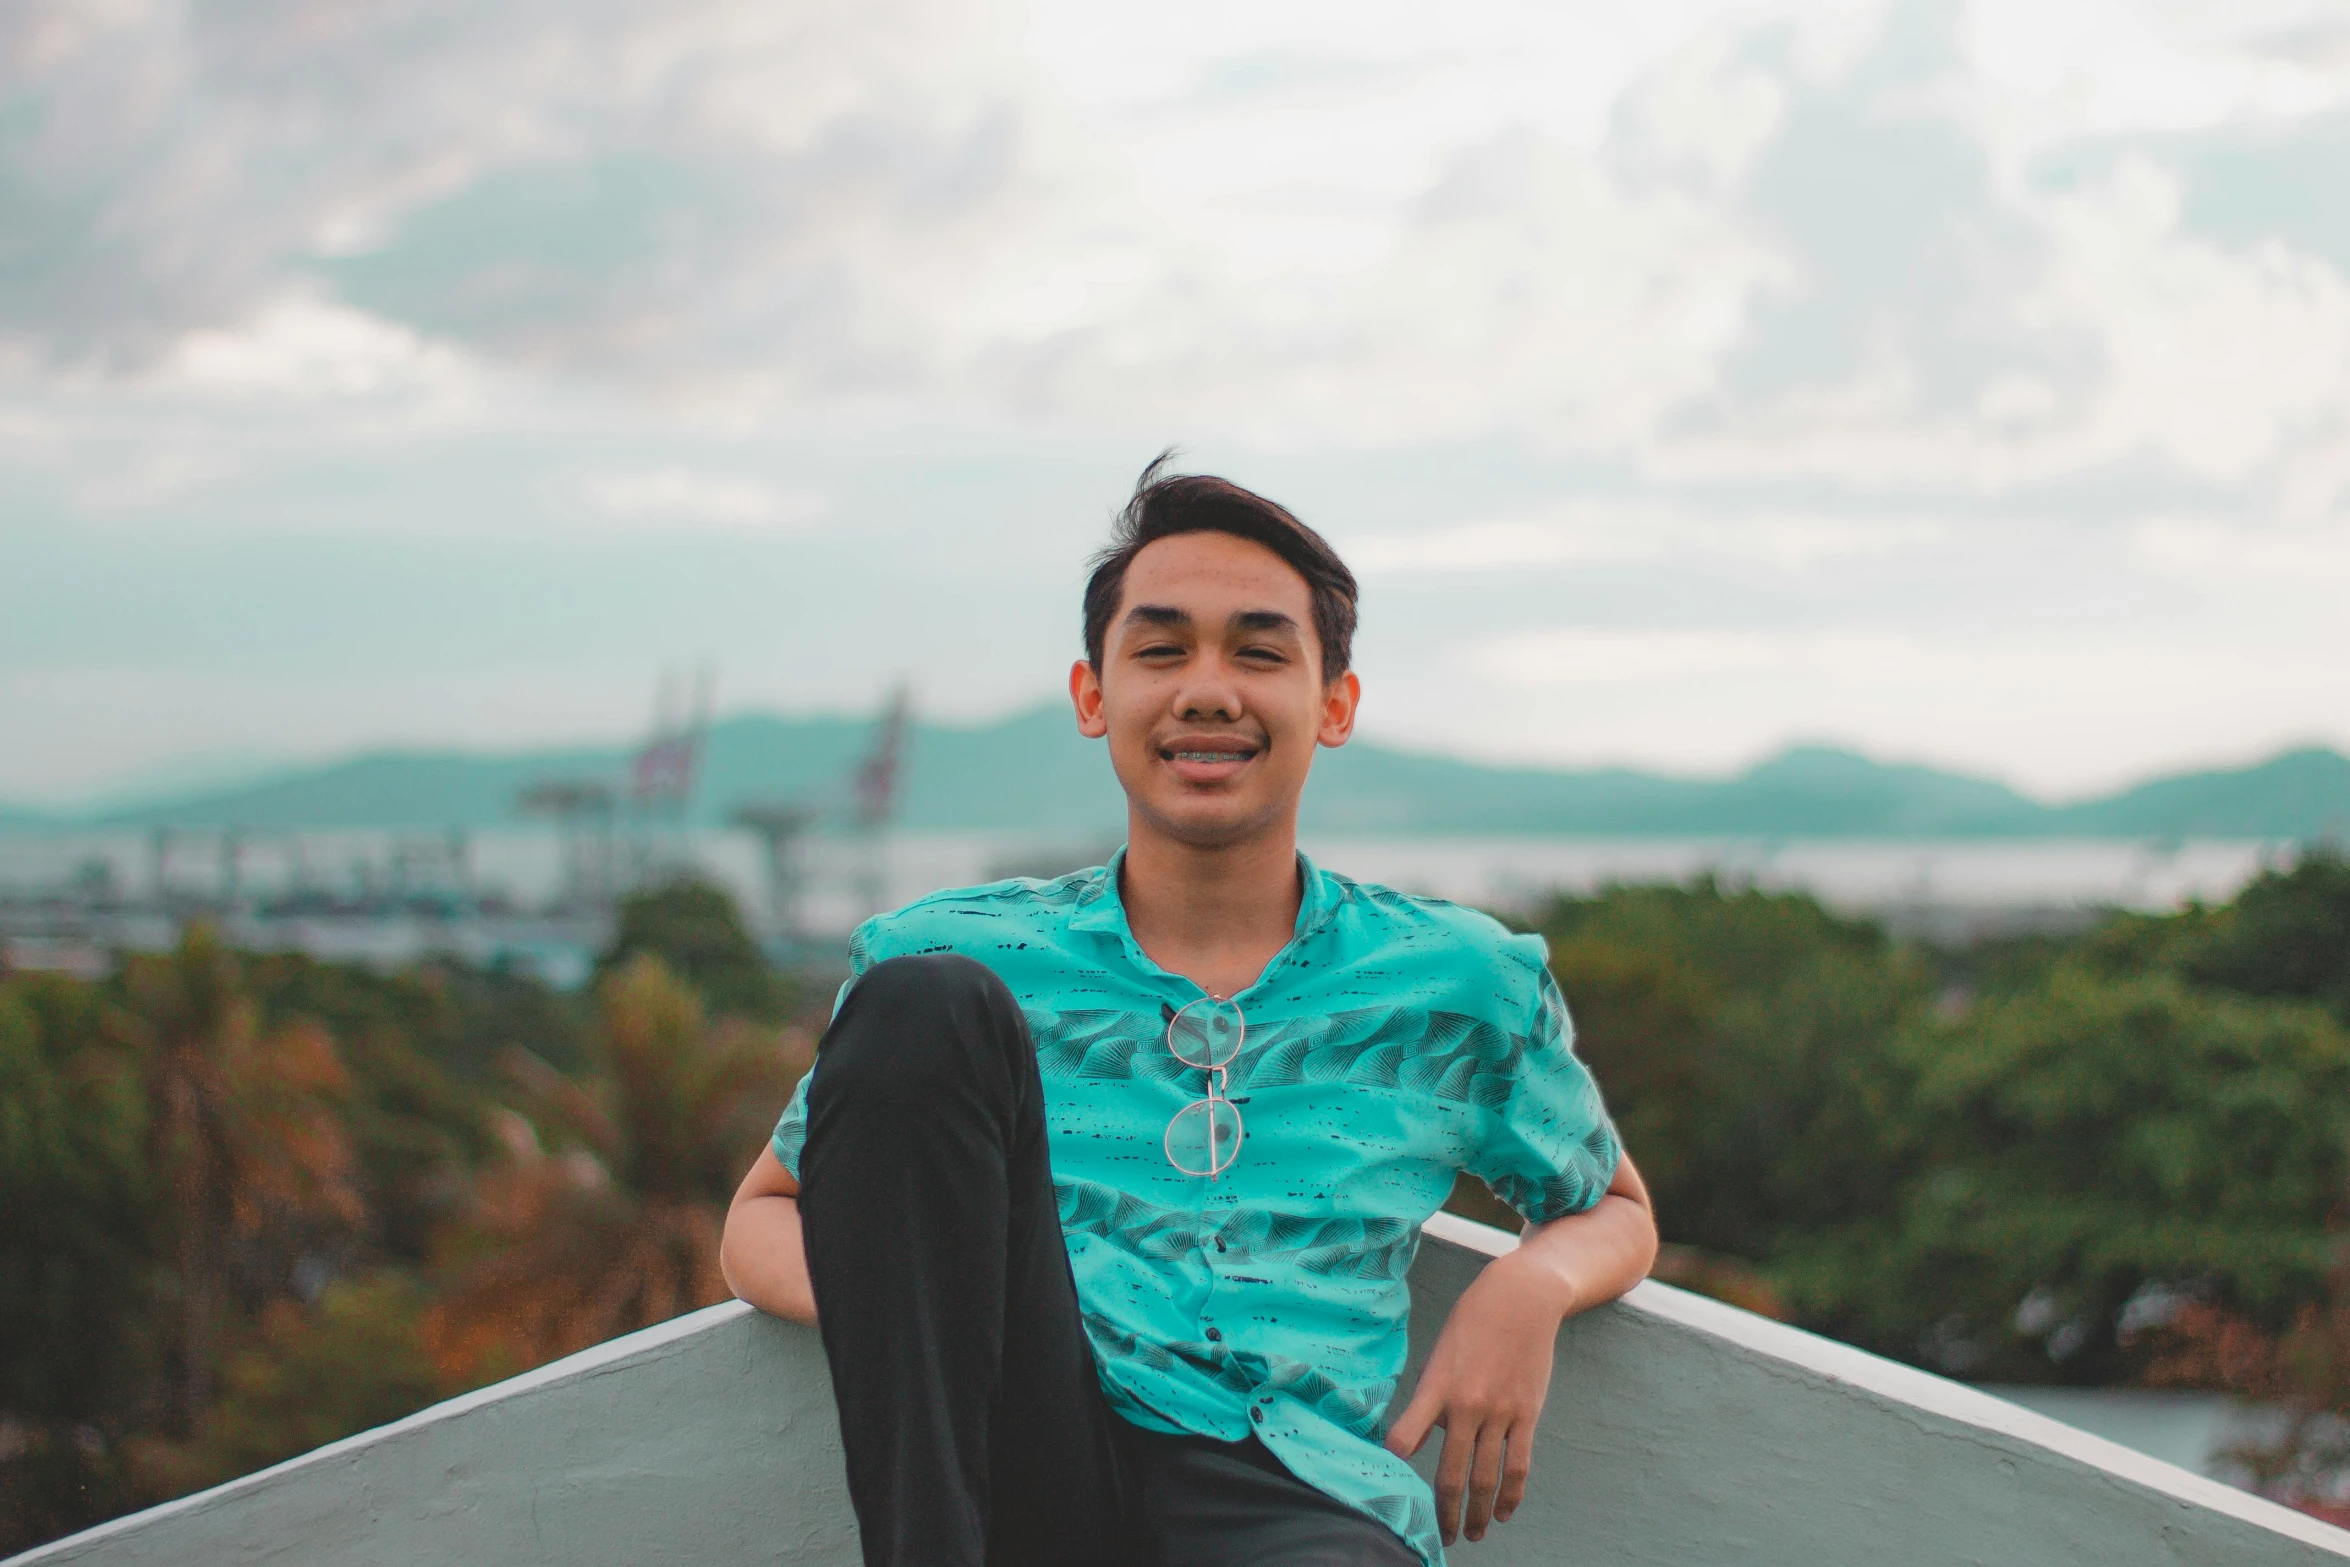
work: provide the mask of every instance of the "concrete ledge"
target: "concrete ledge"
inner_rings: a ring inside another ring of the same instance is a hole
[[[1480,1545],[1451,1552],[1462,1563],[1748,1564],[1907,1563],[2124,1567],[2333,1562],[2350,1557],[2350,1532],[2145,1456],[1979,1391],[1652,1281],[1616,1304],[1565,1325],[1527,1506]],[[1514,1236],[1439,1214],[1415,1275],[1415,1351],[1433,1335],[1443,1308],[1486,1258],[1511,1248]]]
[[[191,1497],[131,1515],[11,1559],[7,1567],[72,1563],[103,1567],[262,1567],[505,1567],[509,1564],[802,1563],[852,1567],[859,1561],[824,1358],[816,1334],[730,1302],[630,1335]]]
[[[1563,1328],[1528,1501],[1512,1522],[1453,1552],[1459,1563],[1783,1567],[1862,1562],[2066,1567],[2318,1563],[2350,1558],[2348,1534],[1984,1394],[1654,1283]],[[858,1560],[822,1351],[815,1334],[730,1303],[630,1336],[193,1497],[125,1518],[12,1559],[11,1567],[223,1567],[281,1563],[306,1567],[627,1567],[652,1562],[853,1567]],[[1437,1217],[1414,1269],[1414,1371],[1460,1289],[1515,1238],[1447,1215]]]

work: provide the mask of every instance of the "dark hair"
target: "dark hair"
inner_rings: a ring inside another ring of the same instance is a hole
[[[1163,538],[1189,533],[1220,531],[1270,548],[1308,584],[1324,682],[1335,680],[1349,669],[1358,595],[1357,580],[1325,539],[1278,504],[1221,478],[1203,475],[1162,475],[1176,454],[1172,448],[1156,457],[1142,472],[1132,497],[1114,523],[1110,543],[1094,557],[1084,596],[1084,639],[1087,658],[1098,673],[1102,665],[1110,622],[1119,607],[1127,568],[1145,547]]]

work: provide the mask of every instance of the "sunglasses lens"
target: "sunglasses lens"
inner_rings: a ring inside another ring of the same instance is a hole
[[[1245,1025],[1240,1009],[1230,1001],[1205,996],[1180,1010],[1169,1024],[1168,1041],[1172,1053],[1185,1064],[1205,1070],[1227,1066],[1238,1054],[1245,1035]]]
[[[1244,1131],[1239,1111],[1228,1101],[1218,1099],[1197,1101],[1176,1114],[1164,1133],[1167,1158],[1179,1169],[1193,1176],[1214,1176],[1231,1165],[1238,1154]]]

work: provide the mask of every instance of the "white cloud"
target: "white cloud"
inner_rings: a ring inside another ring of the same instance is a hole
[[[213,444],[175,436],[149,443],[128,454],[119,465],[103,468],[77,464],[67,491],[76,507],[86,512],[103,513],[147,510],[186,498],[238,473],[241,466],[235,455]]]
[[[1529,687],[1635,686],[1730,675],[1784,686],[1952,694],[1963,691],[2004,699],[2037,687],[2076,694],[2093,687],[2190,697],[2227,691],[2257,670],[2263,683],[2275,683],[2275,646],[2243,646],[2215,659],[2210,650],[2176,643],[2005,636],[1985,640],[1934,638],[1871,629],[1771,630],[1724,629],[1650,630],[1555,628],[1509,634],[1485,641],[1464,652],[1461,666],[1483,677]],[[2309,675],[2350,675],[2350,650],[2344,650]]]
[[[1944,525],[1913,518],[1877,516],[1850,517],[1794,512],[1703,511],[1662,501],[1628,502],[1591,501],[1564,504],[1442,528],[1374,533],[1347,540],[1346,557],[1359,574],[1468,573],[1635,562],[1758,562],[1793,570],[1826,561],[1900,554],[1936,543],[1947,535]]]
[[[1966,7],[1965,31],[1980,69],[2018,99],[2058,107],[2070,133],[2195,129],[2242,119],[2313,113],[2341,102],[2350,73],[2350,33],[2334,0],[2233,0],[2226,4],[2149,6],[2132,0],[2071,0],[2059,7],[2037,0],[1974,0]]]
[[[99,14],[65,0],[30,0],[0,41],[0,85],[25,131],[8,142],[9,202],[43,239],[0,299],[0,322],[59,366],[97,368],[151,365],[191,331],[232,330],[329,273],[418,327],[535,363],[654,379],[765,376],[833,384],[915,342],[899,308],[985,248],[1019,179],[1018,70],[984,11],[930,0],[773,6],[741,0],[564,0],[481,8],[445,0],[360,9],[302,0],[224,10],[151,0]]]
[[[495,546],[564,529],[618,554],[656,535],[669,566],[767,534],[793,569],[828,569],[887,521],[891,565],[968,550],[967,599],[1013,594],[1114,500],[1069,475],[1123,471],[1170,438],[1299,483],[1382,593],[1417,593],[1430,627],[1396,632],[1395,666],[1450,671],[1460,625],[1517,624],[1524,596],[1602,572],[1650,622],[1486,648],[1494,708],[1404,678],[1382,700],[1435,736],[1473,710],[1509,745],[1550,745],[1587,720],[1624,747],[1765,746],[1773,728],[1913,737],[1930,722],[1996,765],[2094,772],[2096,745],[2133,757],[2333,720],[2327,607],[2350,490],[2350,264],[2315,220],[2294,233],[2204,222],[2179,138],[2257,127],[2242,156],[2350,104],[2350,37],[2325,5],[1683,0],[1606,11],[1511,0],[1276,7],[1212,0],[1169,30],[1163,10],[1052,0],[1013,10],[962,0],[513,0],[513,4],[23,0],[0,17],[0,225],[23,237],[0,284],[0,485],[12,547],[103,518],[108,538],[297,530],[385,561],[386,540],[520,573]],[[998,691],[1027,679],[992,640],[955,670]],[[774,660],[865,697],[817,640]],[[187,608],[186,657],[268,629],[223,630]],[[2186,698],[2162,712],[2124,667],[2139,658]],[[2276,177],[2283,192],[2333,144],[2313,135]],[[552,656],[518,620],[514,660]]]
[[[2058,207],[2059,298],[2097,325],[2108,365],[2103,385],[2082,422],[2086,458],[2144,449],[2195,477],[2240,481],[2260,472],[2314,424],[2350,412],[2350,278],[2275,241],[2236,252],[2178,233],[2176,182],[2142,159],[2125,161],[2107,187]]]
[[[2137,555],[2162,574],[2190,584],[2228,578],[2269,585],[2280,590],[2311,590],[2339,604],[2350,589],[2350,519],[2314,526],[2251,529],[2217,518],[2172,517],[2148,520],[2135,530],[2134,544]]]
[[[1764,633],[1705,630],[1624,631],[1564,628],[1511,634],[1475,647],[1464,662],[1474,674],[1512,684],[1542,686],[1617,686],[1671,683],[1734,671],[1774,671],[1829,656],[1830,652],[1866,654],[1881,650],[1876,644],[1847,638],[1831,643]]]
[[[349,668],[222,672],[144,668],[129,664],[56,664],[0,671],[0,708],[19,726],[75,733],[77,745],[12,754],[0,772],[0,788],[8,799],[68,806],[139,773],[181,769],[192,757],[263,756],[284,764],[313,763],[381,744],[461,745],[491,749],[550,742],[609,741],[636,722],[644,694],[641,670],[583,658],[561,668],[525,667],[454,677],[447,671],[384,670],[356,675]],[[90,724],[93,713],[111,717],[103,726]],[[412,715],[386,724],[386,713]]]
[[[2350,684],[2350,645],[2303,625],[2217,643],[2188,637],[2084,635],[1988,626],[1975,635],[1923,635],[1847,626],[1807,630],[1703,627],[1669,630],[1549,628],[1500,635],[1464,647],[1448,667],[1370,682],[1373,713],[1414,710],[1423,742],[1524,759],[1587,763],[1628,758],[1700,769],[1733,767],[1795,737],[1860,738],[1884,752],[1993,771],[2054,795],[2115,787],[2160,769],[2254,758],[2292,742],[2350,743],[2337,698]]]
[[[448,346],[429,342],[413,329],[332,302],[297,295],[283,298],[236,327],[201,327],[182,336],[155,378],[160,385],[199,392],[339,397],[364,396],[432,380],[449,384],[464,375],[459,355]]]
[[[680,467],[599,474],[584,481],[580,490],[591,507],[608,518],[631,523],[681,524],[730,531],[770,532],[795,530],[821,517],[828,508],[822,496],[785,492],[756,479],[698,472]]]
[[[2157,102],[2194,98],[2201,124],[2280,85],[2262,42],[2300,12],[2231,26],[2103,9],[2027,36],[2014,6],[1663,7],[1606,19],[1510,2],[1467,6],[1436,27],[1404,10],[1209,11],[1177,48],[1123,10],[1043,5],[1026,19],[948,0],[774,7],[743,0],[344,10],[308,0],[223,12],[149,0],[107,12],[35,0],[0,57],[7,95],[35,130],[0,152],[43,251],[0,296],[0,338],[63,367],[169,364],[228,395],[259,386],[380,394],[446,343],[517,366],[770,417],[853,401],[913,414],[1210,426],[1299,450],[1513,437],[1552,449],[1629,454],[1658,479],[1798,475],[1869,487],[2012,488],[2127,459],[2237,477],[2282,447],[2293,423],[2344,399],[2342,279],[2303,257],[2224,254],[2181,238],[2159,173],[2133,164],[2094,190],[2035,193],[2022,171],[2036,148],[2086,131],[2174,124]],[[2303,77],[2342,98],[2350,70]]]
[[[1524,567],[1587,564],[1642,558],[1654,552],[1637,528],[1622,526],[1622,514],[1596,509],[1553,518],[1505,517],[1437,529],[1375,533],[1347,541],[1344,554],[1357,574],[1486,572]]]

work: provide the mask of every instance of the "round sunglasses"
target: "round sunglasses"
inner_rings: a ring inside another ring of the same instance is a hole
[[[1187,1175],[1215,1179],[1235,1161],[1246,1132],[1239,1109],[1224,1093],[1229,1065],[1239,1054],[1247,1027],[1240,1008],[1228,999],[1205,995],[1172,1014],[1168,1022],[1167,1047],[1181,1063],[1207,1072],[1206,1095],[1177,1112],[1165,1128],[1164,1147],[1168,1160]]]

